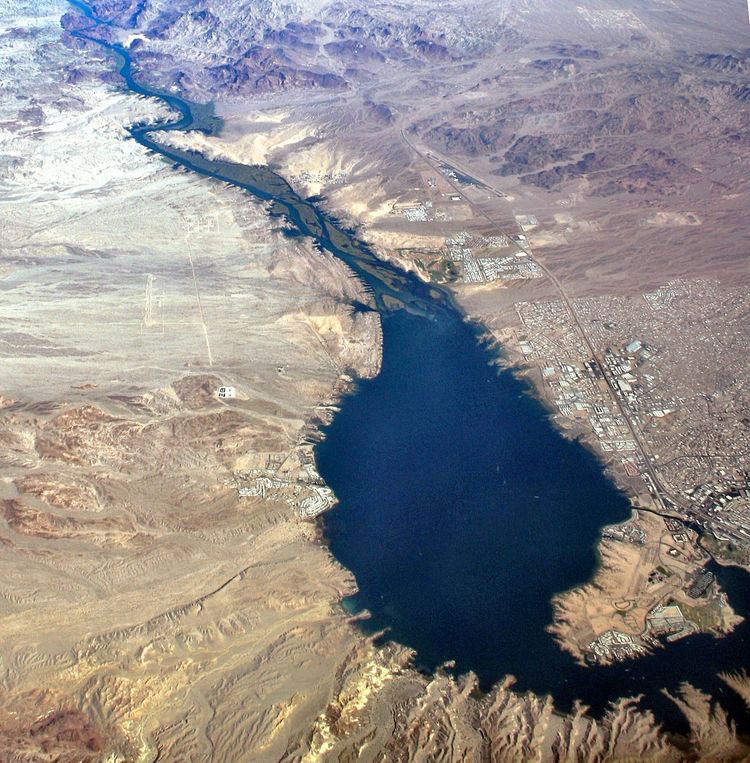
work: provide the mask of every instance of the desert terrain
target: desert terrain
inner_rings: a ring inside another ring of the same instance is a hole
[[[115,23],[108,38],[128,41],[147,81],[175,87],[190,98],[212,100],[226,124],[219,138],[196,133],[168,137],[176,145],[232,161],[269,164],[341,219],[349,221],[380,255],[429,281],[450,285],[466,313],[486,326],[551,407],[562,429],[587,441],[634,502],[676,520],[697,518],[707,526],[723,561],[748,561],[748,402],[742,346],[748,335],[748,239],[743,213],[748,204],[747,49],[741,9],[728,6],[720,20],[696,3],[625,6],[611,1],[581,6],[530,3],[476,4],[470,16],[456,3],[433,15],[423,2],[409,5],[410,25],[386,2],[362,11],[341,4],[297,7],[278,5],[263,19],[249,4],[241,21],[222,15],[220,2],[176,18],[158,3],[147,3],[135,17],[123,6],[101,6]],[[708,557],[686,534],[694,567],[673,579],[686,590]],[[627,631],[631,637],[647,631],[645,603],[653,600],[642,586],[641,615]],[[565,646],[580,656],[592,644],[582,632]],[[710,322],[710,335],[696,336],[696,322]],[[240,29],[247,52],[235,56]],[[185,40],[212,40],[187,51]],[[720,513],[736,498],[730,520]],[[613,625],[621,615],[610,607]],[[713,625],[727,628],[723,615]]]
[[[288,231],[249,195],[171,166],[129,140],[125,126],[166,117],[159,103],[124,93],[106,55],[71,38],[77,15],[65,3],[6,0],[0,7],[0,66],[2,70],[0,249],[2,388],[0,392],[0,677],[0,760],[619,760],[744,759],[749,751],[718,702],[687,685],[675,700],[692,730],[682,739],[662,733],[651,714],[626,697],[596,721],[582,707],[560,714],[551,698],[515,693],[512,678],[481,695],[473,676],[424,675],[414,670],[408,649],[364,636],[339,603],[356,583],[330,555],[312,518],[333,500],[316,473],[311,443],[352,381],[378,373],[381,330],[376,312],[352,309],[370,297],[343,264]],[[143,78],[201,102],[213,101],[226,126],[220,137],[169,137],[210,156],[270,165],[358,231],[383,257],[454,289],[459,303],[508,349],[506,358],[546,396],[560,426],[586,440],[637,506],[634,529],[605,531],[599,577],[557,601],[555,629],[565,648],[582,658],[616,621],[634,637],[644,632],[655,607],[674,601],[704,629],[730,630],[737,620],[720,589],[698,602],[686,592],[709,556],[687,526],[666,527],[663,514],[715,523],[724,561],[746,563],[725,513],[708,511],[738,487],[747,451],[715,447],[717,434],[741,445],[748,404],[741,346],[747,335],[747,102],[744,9],[708,14],[698,3],[570,6],[480,4],[470,20],[459,3],[436,15],[422,2],[408,5],[409,24],[386,2],[363,10],[340,4],[243,4],[229,12],[217,3],[97,2],[96,11],[112,21],[105,34],[130,46]],[[555,401],[563,366],[576,366],[582,386],[588,362],[606,366],[608,351],[632,358],[635,398],[618,398],[600,378],[592,382],[591,412],[605,400],[615,435],[600,437],[588,415],[570,416]],[[722,377],[689,375],[679,349],[697,323],[722,336]],[[657,415],[673,398],[698,399],[711,396],[705,417]],[[689,469],[659,468],[653,462],[677,447]],[[622,348],[636,339],[655,351],[647,364]],[[724,680],[747,703],[748,678],[740,673]],[[631,439],[639,445],[621,452],[601,446]]]

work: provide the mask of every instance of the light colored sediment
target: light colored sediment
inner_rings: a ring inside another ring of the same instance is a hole
[[[393,645],[376,648],[351,625],[338,603],[354,586],[351,576],[331,559],[314,526],[300,517],[301,500],[317,487],[306,439],[327,416],[352,375],[371,376],[379,369],[379,323],[375,313],[352,313],[349,302],[367,299],[342,265],[303,242],[290,242],[274,232],[262,208],[234,190],[176,171],[124,139],[122,124],[161,114],[152,104],[117,93],[97,80],[109,65],[88,53],[76,60],[86,75],[75,86],[62,83],[58,74],[74,55],[57,44],[56,22],[64,3],[44,3],[43,38],[14,40],[15,56],[30,67],[14,71],[17,90],[32,92],[45,117],[40,126],[22,121],[16,101],[8,100],[0,150],[13,158],[3,174],[0,329],[4,378],[0,423],[0,759],[81,761],[264,760],[674,760],[680,755],[647,715],[623,700],[595,724],[580,707],[568,717],[554,713],[552,700],[515,693],[510,679],[481,697],[473,678],[423,677],[410,667],[408,651]],[[698,725],[712,708],[685,692],[685,708]],[[259,479],[273,483],[265,494],[238,495]],[[696,733],[695,750],[714,748],[710,735]],[[236,388],[234,399],[216,398],[222,384]],[[720,722],[721,738],[742,751]]]
[[[151,760],[159,749],[176,758],[278,759],[335,693],[341,662],[366,663],[375,658],[367,641],[355,634],[337,603],[353,584],[320,543],[314,526],[300,517],[300,504],[316,488],[306,436],[352,375],[373,376],[380,363],[380,328],[377,313],[354,313],[348,304],[368,299],[343,265],[303,240],[289,241],[273,230],[262,206],[239,192],[173,170],[125,138],[123,125],[162,114],[152,103],[115,93],[89,76],[108,69],[91,62],[88,82],[62,85],[49,61],[37,60],[28,81],[44,120],[27,126],[10,100],[1,147],[19,158],[3,174],[2,226],[3,311],[0,320],[4,405],[0,431],[0,573],[0,672],[3,688],[1,731],[8,745],[31,759],[45,744],[64,760],[98,759],[112,751],[123,759]],[[238,487],[260,470],[291,485],[286,494],[239,498]],[[59,31],[50,20],[48,53],[61,68],[72,54],[58,43]],[[23,39],[13,44],[34,62],[39,40]],[[217,399],[217,389],[225,384],[236,389],[234,399]],[[50,18],[56,23],[65,4],[50,2]]]

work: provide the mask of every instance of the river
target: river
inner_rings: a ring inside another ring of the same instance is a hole
[[[130,127],[131,136],[147,149],[198,174],[236,186],[271,204],[272,213],[346,263],[367,286],[383,322],[383,368],[377,378],[361,382],[346,398],[315,451],[320,472],[341,502],[322,522],[332,552],[356,577],[360,592],[344,604],[350,612],[366,609],[372,616],[362,626],[372,632],[387,629],[389,637],[415,649],[417,666],[429,672],[449,660],[458,672],[474,670],[485,689],[507,674],[515,675],[519,689],[554,695],[558,708],[566,710],[579,698],[598,715],[617,697],[644,694],[643,704],[673,731],[685,731],[684,720],[661,690],[675,691],[686,680],[718,697],[744,730],[750,730],[750,718],[740,699],[717,677],[718,672],[750,667],[750,620],[722,640],[699,634],[639,660],[610,667],[582,667],[559,648],[546,629],[552,619],[551,597],[591,578],[598,562],[596,549],[602,526],[627,518],[630,503],[603,474],[600,464],[580,444],[563,439],[525,382],[495,367],[496,351],[482,342],[480,329],[466,322],[448,293],[378,259],[368,247],[265,166],[251,166],[215,160],[160,144],[153,133],[194,129],[216,133],[222,126],[210,110],[136,82],[127,49],[79,34],[111,51],[129,91],[162,100],[180,115],[173,122]],[[750,576],[740,570],[713,566],[736,611],[745,616],[750,613]],[[96,25],[92,12],[79,0],[69,0]]]

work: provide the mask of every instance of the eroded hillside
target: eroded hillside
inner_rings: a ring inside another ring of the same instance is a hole
[[[120,92],[109,61],[93,46],[83,49],[57,26],[67,6],[51,0],[39,8],[6,1],[0,28],[3,80],[0,284],[3,288],[0,336],[3,370],[0,428],[0,671],[0,757],[10,760],[626,760],[680,760],[684,755],[738,761],[749,754],[720,706],[688,686],[676,700],[693,729],[687,739],[668,738],[648,715],[625,699],[595,722],[580,708],[561,715],[552,700],[513,692],[512,679],[481,696],[473,678],[427,677],[412,669],[407,649],[375,645],[353,626],[339,602],[355,583],[331,558],[308,515],[328,499],[311,457],[310,439],[353,376],[368,377],[378,370],[380,334],[377,314],[350,307],[369,298],[345,267],[299,238],[287,238],[262,207],[237,191],[175,169],[128,140],[124,125],[166,117],[159,105]],[[279,162],[300,188],[326,193],[332,209],[367,224],[366,234],[387,256],[419,270],[413,251],[445,240],[441,233],[392,227],[394,204],[410,200],[419,170],[401,128],[427,147],[481,160],[535,193],[604,170],[618,193],[690,192],[697,170],[672,162],[679,147],[637,156],[636,168],[616,166],[621,157],[597,146],[628,126],[630,89],[644,99],[650,86],[623,72],[627,87],[619,97],[594,99],[578,115],[578,73],[592,90],[603,56],[584,46],[536,51],[521,71],[534,74],[534,92],[519,104],[492,55],[524,58],[540,28],[534,4],[482,5],[470,24],[458,4],[436,17],[428,4],[413,3],[407,24],[388,6],[248,4],[228,14],[218,4],[97,3],[94,10],[113,22],[106,32],[130,45],[142,75],[204,101],[219,95],[228,130],[220,142],[194,136],[193,146],[238,160]],[[687,95],[682,112],[663,106],[674,130],[683,129],[692,108],[708,116],[688,136],[725,149],[733,142],[721,104],[735,104],[743,58],[683,60],[686,67],[720,83]],[[657,55],[665,42],[641,29],[638,15],[613,18],[597,6],[575,22],[578,35],[598,25],[608,48],[628,43]],[[499,322],[479,292],[464,291],[465,305]],[[602,153],[575,170],[592,141]],[[725,678],[744,697],[747,681],[742,675]],[[580,198],[603,194],[586,177]],[[634,138],[620,149],[629,156],[643,148]],[[464,115],[447,127],[442,109]],[[250,110],[244,96],[269,96]],[[588,266],[565,258],[560,250],[573,275]],[[436,98],[418,105],[427,87]]]

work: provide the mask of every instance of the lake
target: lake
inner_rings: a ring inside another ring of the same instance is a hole
[[[740,701],[715,675],[750,663],[747,624],[721,640],[702,634],[671,645],[646,658],[609,667],[582,667],[561,650],[546,629],[552,621],[552,596],[591,579],[599,562],[596,550],[602,526],[627,519],[630,503],[604,475],[601,465],[581,444],[563,439],[525,382],[491,365],[495,356],[469,324],[445,314],[431,320],[401,312],[383,317],[384,350],[382,371],[376,379],[358,382],[355,392],[346,398],[316,451],[319,471],[341,502],[323,521],[332,554],[355,575],[360,591],[346,602],[348,612],[370,611],[372,617],[362,625],[371,633],[387,629],[387,637],[415,649],[417,665],[430,672],[445,661],[455,661],[455,672],[474,671],[485,689],[508,674],[516,675],[518,689],[553,694],[559,708],[568,709],[580,698],[598,714],[621,695],[645,693],[644,703],[675,730],[685,730],[682,717],[660,691],[688,680],[720,697],[745,726],[748,717]],[[741,613],[748,612],[748,577],[743,571],[714,568],[724,585],[731,583],[730,601]]]
[[[347,398],[316,449],[319,471],[342,502],[323,519],[332,554],[356,576],[360,591],[345,604],[349,611],[369,610],[373,617],[363,626],[416,649],[416,665],[427,672],[450,659],[458,672],[475,671],[485,689],[509,673],[518,678],[518,689],[553,695],[560,709],[569,709],[579,697],[597,714],[618,697],[643,693],[645,705],[674,730],[685,730],[684,720],[660,690],[688,681],[717,697],[745,731],[750,730],[750,718],[741,700],[718,679],[718,672],[750,667],[750,626],[747,620],[728,637],[693,636],[637,661],[608,667],[581,667],[560,650],[546,630],[551,621],[551,596],[592,578],[597,566],[596,548],[602,525],[620,522],[629,515],[629,502],[604,475],[600,463],[580,445],[563,439],[524,381],[494,367],[495,352],[484,344],[477,329],[464,321],[449,293],[378,257],[369,247],[268,167],[215,160],[157,142],[154,133],[195,129],[214,134],[222,128],[209,105],[201,106],[135,81],[129,51],[77,31],[74,36],[110,51],[130,92],[162,100],[176,112],[175,120],[156,125],[133,125],[128,131],[135,141],[176,166],[241,189],[269,205],[270,213],[298,232],[346,263],[364,284],[383,320],[383,370],[375,379],[361,382]],[[741,570],[712,567],[737,613],[750,614],[750,576]],[[96,26],[104,24],[82,0],[68,0]]]

